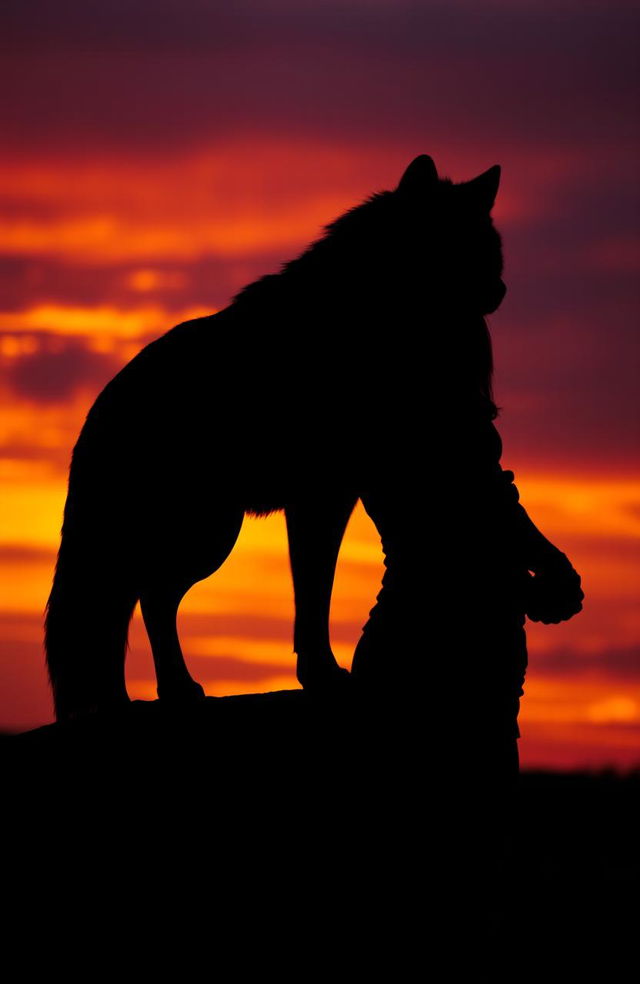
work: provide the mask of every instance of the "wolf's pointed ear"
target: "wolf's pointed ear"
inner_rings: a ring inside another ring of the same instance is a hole
[[[430,156],[424,154],[415,158],[406,169],[396,190],[402,194],[423,194],[438,183],[438,176],[435,164]]]
[[[484,210],[489,211],[493,208],[499,185],[501,173],[501,166],[495,165],[475,178],[464,184],[467,191]]]

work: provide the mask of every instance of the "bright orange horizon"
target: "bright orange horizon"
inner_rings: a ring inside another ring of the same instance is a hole
[[[146,343],[181,321],[223,308],[241,287],[299,254],[328,222],[375,191],[394,186],[411,158],[429,152],[441,173],[461,182],[500,162],[503,175],[493,218],[504,239],[507,298],[491,320],[504,466],[514,470],[522,502],[542,531],[570,556],[584,581],[585,611],[560,627],[528,624],[529,666],[520,716],[520,755],[524,767],[627,769],[640,766],[639,590],[640,474],[638,469],[637,342],[639,243],[632,223],[639,145],[630,133],[629,66],[635,57],[605,6],[589,23],[569,0],[566,25],[543,0],[512,13],[508,26],[460,0],[469,27],[452,29],[446,12],[404,14],[404,5],[364,0],[370,32],[354,36],[332,8],[299,17],[292,7],[284,37],[275,37],[268,16],[283,4],[267,0],[256,36],[231,40],[232,59],[216,49],[219,11],[192,10],[202,32],[195,54],[165,26],[149,28],[139,0],[132,0],[129,25],[134,49],[120,49],[108,32],[88,51],[81,16],[68,38],[52,23],[50,37],[16,13],[16,46],[5,62],[15,103],[5,120],[6,148],[0,168],[0,354],[4,369],[0,383],[0,554],[2,669],[0,728],[16,731],[53,720],[44,664],[42,620],[57,551],[70,455],[86,413],[103,385]],[[237,547],[220,572],[193,588],[180,609],[181,639],[190,668],[212,696],[296,687],[292,641],[293,598],[283,516],[246,520]],[[349,525],[339,560],[332,610],[333,651],[346,667],[379,588],[383,560],[376,532],[360,504]],[[136,610],[126,673],[131,697],[149,699],[155,695],[149,646]],[[533,16],[549,24],[544,80],[527,40]],[[427,24],[434,40],[453,29],[445,59],[434,42],[427,63],[413,48]],[[631,17],[629,5],[615,0],[617,21]],[[595,98],[606,78],[609,95],[606,107]]]

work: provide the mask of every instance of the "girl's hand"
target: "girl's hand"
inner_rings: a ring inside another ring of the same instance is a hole
[[[555,624],[569,619],[582,610],[584,594],[581,588],[581,579],[565,555],[558,551],[549,556],[544,565],[539,567],[530,578],[528,586],[526,614],[531,621],[547,624]]]

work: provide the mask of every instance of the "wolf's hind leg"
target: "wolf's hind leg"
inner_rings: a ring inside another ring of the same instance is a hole
[[[165,549],[162,556],[149,572],[140,593],[141,612],[151,645],[156,673],[158,697],[164,701],[182,703],[204,698],[205,694],[200,684],[193,680],[187,668],[181,648],[177,628],[177,613],[182,598],[194,584],[215,572],[223,563],[233,548],[241,528],[244,514],[242,510],[234,510],[215,517],[215,523],[186,535],[184,529],[172,543],[165,537],[162,542]]]

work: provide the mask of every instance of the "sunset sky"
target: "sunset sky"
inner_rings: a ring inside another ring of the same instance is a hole
[[[504,467],[513,469],[522,500],[535,522],[573,561],[584,581],[585,611],[561,626],[528,625],[529,667],[520,720],[522,765],[563,768],[640,765],[640,692],[638,595],[640,586],[639,280],[638,6],[629,0],[445,0],[436,3],[401,0],[233,0],[109,0],[100,4],[77,0],[5,0],[0,15],[1,75],[0,240],[0,562],[1,728],[15,730],[53,721],[42,646],[42,620],[58,544],[70,454],[87,411],[105,382],[146,343],[182,320],[221,309],[242,286],[298,254],[330,220],[375,191],[395,187],[406,165],[419,153],[430,153],[441,173],[462,182],[499,163],[503,176],[493,216],[504,241],[507,299],[491,318]],[[180,633],[189,667],[211,695],[296,687],[292,649],[293,600],[283,515],[246,520],[237,547],[220,572],[193,588],[180,609]],[[346,667],[379,587],[383,560],[376,530],[359,505],[340,554],[332,614],[333,651]],[[136,610],[126,673],[131,697],[155,697],[150,650]]]

